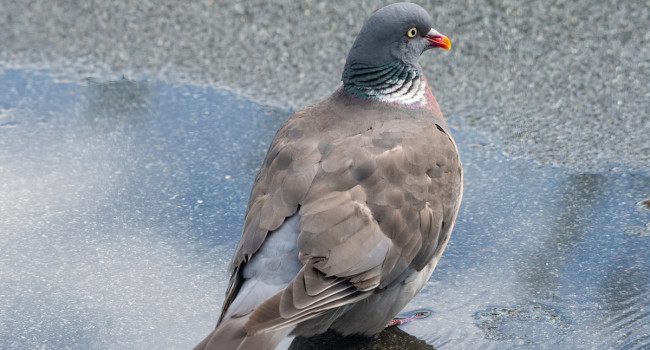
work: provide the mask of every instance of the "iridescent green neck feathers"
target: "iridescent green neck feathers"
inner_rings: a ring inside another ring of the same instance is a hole
[[[361,63],[353,63],[346,66],[343,75],[343,84],[344,88],[347,92],[356,96],[383,102],[404,104],[408,105],[416,103],[426,103],[424,96],[426,85],[418,69],[400,62],[391,62],[391,63],[379,65],[372,65]]]

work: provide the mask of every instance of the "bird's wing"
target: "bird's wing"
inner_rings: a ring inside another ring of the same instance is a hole
[[[287,121],[275,137],[253,188],[244,226],[244,231],[233,261],[234,271],[224,310],[234,298],[241,280],[237,272],[249,257],[258,250],[268,233],[276,229],[299,209],[300,231],[297,242],[303,267],[286,288],[257,307],[246,324],[246,330],[250,333],[281,328],[317,316],[325,311],[365,298],[377,288],[383,288],[399,280],[407,269],[420,270],[434,257],[440,255],[447,241],[460,201],[461,183],[460,162],[454,143],[442,127],[430,121],[411,119],[399,114],[388,118],[372,118],[372,113],[360,113],[358,123],[335,122],[317,114],[322,112],[317,107],[299,112]]]

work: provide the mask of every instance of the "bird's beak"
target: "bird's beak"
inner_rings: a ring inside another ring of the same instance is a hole
[[[432,29],[426,34],[426,35],[422,36],[429,41],[430,45],[430,47],[438,47],[449,50],[451,48],[451,44],[449,39],[445,36],[439,33],[436,30]]]

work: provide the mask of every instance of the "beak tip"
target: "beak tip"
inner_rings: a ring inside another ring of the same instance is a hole
[[[448,37],[445,36],[432,29],[425,37],[430,43],[431,47],[439,47],[447,50],[451,49],[451,43]]]
[[[443,35],[440,41],[440,47],[444,49],[449,50],[451,49],[451,43],[448,37],[444,36]]]

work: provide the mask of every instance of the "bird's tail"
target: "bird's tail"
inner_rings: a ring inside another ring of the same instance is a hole
[[[216,329],[212,332],[200,343],[193,350],[273,350],[291,331],[293,327],[284,328],[276,331],[265,333],[259,333],[255,335],[248,335],[244,329],[244,325],[250,316],[248,315],[241,317],[235,317],[225,320],[218,325]]]

